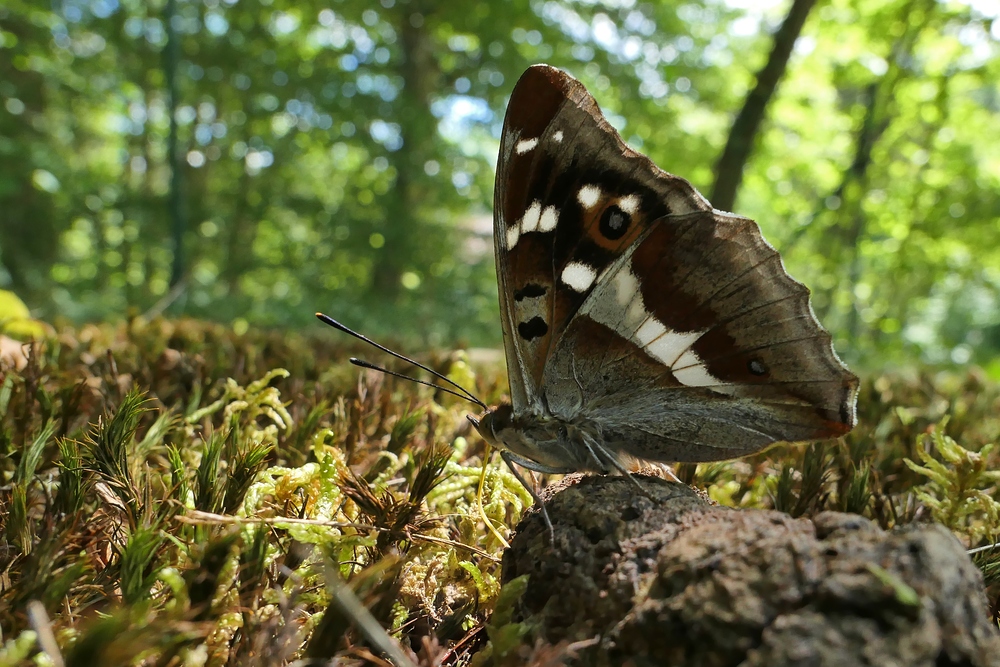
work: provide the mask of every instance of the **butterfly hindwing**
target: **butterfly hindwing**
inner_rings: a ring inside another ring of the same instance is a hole
[[[821,328],[811,311],[806,288],[786,274],[777,253],[765,242],[753,220],[715,212],[663,217],[618,261],[579,309],[547,363],[543,384],[548,405],[569,405],[574,413],[601,424],[609,446],[645,459],[705,461],[747,454],[773,441],[814,439],[844,434],[853,424],[857,380],[834,355],[829,334]]]

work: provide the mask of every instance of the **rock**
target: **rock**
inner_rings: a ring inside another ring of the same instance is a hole
[[[581,651],[575,665],[683,665],[693,667],[870,666],[976,667],[1000,664],[1000,636],[989,620],[982,578],[956,538],[942,526],[921,524],[886,532],[860,516],[829,512],[797,520],[777,511],[735,510],[711,505],[689,487],[649,476],[634,477],[650,497],[643,495],[636,484],[622,477],[572,476],[556,486],[545,502],[555,530],[553,542],[539,512],[531,511],[522,521],[503,562],[503,581],[526,574],[531,576],[514,621],[529,620],[541,641],[552,643],[600,638],[591,648]]]

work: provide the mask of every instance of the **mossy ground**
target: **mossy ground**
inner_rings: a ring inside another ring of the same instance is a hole
[[[511,650],[525,632],[502,619],[519,582],[502,593],[498,581],[503,542],[485,527],[476,497],[486,451],[465,419],[469,406],[443,393],[354,368],[346,360],[361,349],[319,326],[314,334],[255,332],[240,336],[223,326],[186,319],[69,328],[32,347],[26,357],[9,353],[0,369],[0,665],[47,664],[56,652],[67,665],[216,665],[323,664],[336,655],[346,664],[382,664],[378,649],[363,636],[338,592],[345,583],[420,665],[483,663],[488,652],[498,664],[554,664],[568,647],[534,647],[528,656]],[[864,377],[857,430],[839,441],[777,446],[741,461],[681,466],[676,473],[723,505],[779,509],[797,516],[832,509],[863,514],[885,527],[935,519],[948,525],[970,548],[998,541],[1000,453],[990,445],[1000,437],[1000,387],[978,371],[905,370]],[[506,385],[501,362],[470,362],[476,355],[447,351],[420,356],[490,402],[500,398]],[[496,463],[486,467],[483,510],[503,534],[514,527],[531,497]],[[1000,605],[1000,558],[985,550],[975,556],[986,577],[994,617]]]

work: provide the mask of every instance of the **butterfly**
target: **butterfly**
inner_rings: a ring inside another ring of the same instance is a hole
[[[753,453],[774,442],[823,439],[844,435],[855,426],[858,379],[841,361],[811,308],[808,289],[788,275],[776,250],[764,240],[755,221],[716,210],[686,179],[667,173],[625,144],[581,82],[553,66],[532,65],[513,88],[502,131],[494,195],[494,242],[502,328],[511,399],[491,408],[450,379],[351,330],[324,314],[319,319],[445,381],[458,392],[352,358],[351,363],[436,387],[479,405],[485,412],[469,420],[485,440],[501,450],[501,456],[536,501],[552,533],[544,505],[516,466],[543,473],[620,472],[628,476],[628,462],[703,462],[735,458]]]
[[[835,354],[830,337],[813,314],[807,288],[787,275],[778,252],[764,240],[755,221],[716,210],[686,179],[667,173],[625,144],[582,83],[555,67],[536,64],[524,73],[514,87],[503,124],[494,198],[494,241],[502,327],[511,398],[470,421],[486,441],[499,448],[507,464],[545,473],[622,471],[630,461],[703,462],[747,456],[776,441],[802,441],[842,436],[855,425],[858,380]]]

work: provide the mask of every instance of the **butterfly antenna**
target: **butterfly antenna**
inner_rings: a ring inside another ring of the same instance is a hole
[[[395,372],[367,361],[356,358],[349,358],[350,363],[359,367],[376,371],[423,385],[428,386],[455,396],[464,400],[472,402],[485,409],[487,406],[477,399],[471,398],[465,394],[457,392],[449,388],[416,378],[399,372]]]
[[[461,393],[456,392],[448,388],[392,371],[358,359],[352,358],[351,363],[357,366],[379,371],[397,377],[436,388],[469,401],[485,409],[486,405],[469,391],[446,376],[425,365],[392,350],[349,328],[323,313],[315,313],[318,319],[328,325],[352,336],[398,359],[414,365],[458,389]]]

